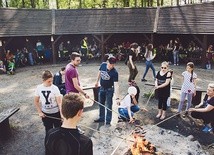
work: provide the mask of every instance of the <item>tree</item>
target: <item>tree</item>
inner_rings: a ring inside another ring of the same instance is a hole
[[[30,0],[30,2],[31,8],[35,8],[36,7],[35,0]]]

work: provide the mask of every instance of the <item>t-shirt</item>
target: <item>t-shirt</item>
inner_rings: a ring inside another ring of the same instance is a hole
[[[121,102],[119,106],[119,108],[127,108],[131,107],[131,97],[128,93],[123,100]]]
[[[65,78],[65,83],[66,93],[72,92],[77,93],[79,93],[79,91],[75,88],[72,80],[73,78],[77,78],[78,82],[78,85],[80,85],[79,81],[79,77],[78,72],[76,67],[69,63],[66,67]]]
[[[170,82],[168,85],[162,88],[157,89],[158,95],[160,97],[169,97],[170,95]],[[158,86],[161,85],[166,82],[167,79],[171,79],[171,75],[170,77],[167,77],[168,72],[167,71],[164,75],[160,75],[160,71],[159,71],[156,76],[158,84]]]
[[[105,63],[102,63],[99,70],[100,70],[100,85],[105,88],[110,88],[114,86],[114,82],[118,82],[118,73],[116,69],[114,68],[113,68],[110,70],[107,69],[107,63],[103,62]]]
[[[184,79],[184,81],[182,85],[181,91],[185,93],[193,94],[195,90],[195,86],[193,82],[195,80],[191,80],[193,81],[191,83],[190,81],[192,74],[190,72],[186,71],[185,70],[182,74],[182,75]],[[197,78],[197,76],[193,71],[193,79],[195,79]]]
[[[137,56],[135,52],[131,50],[129,50],[128,57],[131,56],[132,56],[132,60],[134,63],[137,59]]]
[[[57,86],[56,86],[52,84],[52,85],[47,87],[42,84],[38,85],[35,91],[35,96],[39,96],[40,98],[39,97],[42,106],[42,110],[45,114],[46,113],[50,114],[59,112],[59,108],[56,100],[56,97],[61,96],[60,92]]]
[[[46,135],[45,139],[45,143],[46,155],[93,155],[93,145],[92,140],[85,136],[86,135],[79,134],[79,131],[76,129],[71,129],[60,127],[56,128],[54,128],[49,130]]]

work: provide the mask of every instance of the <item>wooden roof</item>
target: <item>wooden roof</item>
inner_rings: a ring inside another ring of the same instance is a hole
[[[146,33],[169,34],[214,34],[214,2],[209,3],[197,4],[177,7],[144,8],[131,8],[97,9],[81,9],[59,10],[48,10],[26,9],[5,9],[7,8],[0,9],[0,37],[17,36],[43,36],[47,35],[82,34],[97,34],[120,33]]]
[[[33,36],[50,35],[52,30],[51,28],[52,22],[51,18],[52,18],[51,10],[45,10],[27,9],[0,9],[0,37],[9,36]]]
[[[177,7],[169,7],[161,8],[159,12],[158,23],[157,29],[157,33],[162,34],[214,34],[214,2],[209,3],[197,4]]]
[[[143,8],[137,9],[126,8],[122,9],[92,9],[70,10],[57,10],[55,15],[56,19],[56,34],[93,34],[114,33],[152,33],[153,31],[154,22],[155,18],[156,8]]]

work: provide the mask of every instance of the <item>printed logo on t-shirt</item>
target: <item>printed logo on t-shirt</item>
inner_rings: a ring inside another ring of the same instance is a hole
[[[110,80],[110,78],[109,74],[105,71],[102,71],[100,72],[101,74],[100,73],[102,80]]]

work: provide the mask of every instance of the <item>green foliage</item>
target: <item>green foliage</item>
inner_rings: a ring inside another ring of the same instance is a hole
[[[148,93],[144,93],[144,97],[147,98],[149,98],[151,95],[151,98],[154,98],[155,96],[154,92],[150,92]]]

